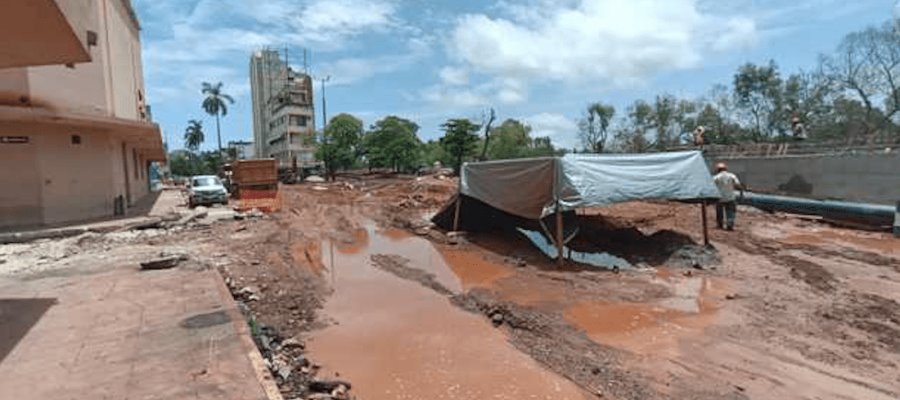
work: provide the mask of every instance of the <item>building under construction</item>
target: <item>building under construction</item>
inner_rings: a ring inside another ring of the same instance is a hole
[[[312,79],[306,72],[295,71],[288,63],[286,55],[283,60],[278,50],[264,49],[255,52],[250,58],[250,75],[253,104],[254,134],[254,153],[257,158],[276,158],[283,167],[295,165],[303,166],[315,163],[314,145],[315,126]]]

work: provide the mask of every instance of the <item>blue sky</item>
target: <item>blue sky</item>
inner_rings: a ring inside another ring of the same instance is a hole
[[[692,98],[702,97],[716,83],[728,84],[737,66],[748,61],[762,63],[774,58],[784,73],[814,66],[819,53],[830,52],[846,33],[890,20],[895,0],[582,0],[436,0],[133,0],[142,25],[144,71],[148,96],[154,116],[173,149],[183,147],[181,138],[188,119],[204,119],[207,134],[206,149],[215,148],[215,121],[201,111],[201,81],[221,82],[236,101],[222,123],[223,142],[253,138],[249,80],[249,58],[254,50],[266,46],[289,51],[291,63],[302,70],[302,50],[308,48],[310,72],[315,76],[332,76],[326,88],[329,116],[346,111],[364,120],[367,126],[385,115],[398,115],[418,122],[422,140],[440,137],[439,125],[448,118],[464,117],[479,120],[487,108],[494,107],[500,119],[515,118],[528,122],[536,135],[549,136],[556,145],[570,148],[577,143],[576,122],[588,101],[606,101],[622,110],[631,101],[664,92]],[[322,101],[316,84],[316,102]]]

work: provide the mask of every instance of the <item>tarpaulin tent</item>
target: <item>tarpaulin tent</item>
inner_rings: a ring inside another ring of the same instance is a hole
[[[562,212],[635,200],[659,199],[688,201],[718,199],[719,195],[700,151],[668,153],[599,155],[568,154],[562,157],[552,157],[468,163],[461,168],[459,193],[478,200],[501,211],[527,219],[541,219],[552,214],[557,214],[557,232],[555,242],[562,249]],[[458,199],[455,220],[460,219]]]

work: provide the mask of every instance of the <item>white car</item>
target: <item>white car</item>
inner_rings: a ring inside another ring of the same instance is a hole
[[[209,175],[203,176],[195,176],[190,179],[188,183],[189,197],[189,207],[192,208],[199,205],[205,205],[220,204],[227,205],[228,201],[228,193],[222,182],[217,176]]]

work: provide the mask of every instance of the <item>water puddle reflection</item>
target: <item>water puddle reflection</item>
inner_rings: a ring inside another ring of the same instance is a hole
[[[607,253],[590,253],[574,251],[564,246],[564,255],[569,259],[575,262],[607,269],[612,269],[616,267],[623,269],[632,267],[630,263],[626,260]],[[558,254],[556,246],[543,235],[539,232],[518,228],[516,229],[549,258],[556,259]]]
[[[677,349],[677,341],[686,335],[698,333],[715,321],[716,313],[720,305],[718,299],[724,291],[723,285],[713,279],[704,277],[690,278],[675,277],[665,269],[654,280],[667,286],[672,290],[672,296],[652,303],[615,303],[604,301],[586,301],[575,304],[566,311],[565,316],[567,320],[587,333],[589,337],[598,342],[638,353],[648,354],[654,352]]]
[[[324,313],[335,320],[336,324],[315,333],[307,345],[311,355],[323,365],[325,373],[336,371],[353,383],[353,391],[362,399],[584,399],[582,392],[572,383],[544,369],[533,360],[511,346],[502,331],[494,328],[483,317],[462,311],[449,303],[447,298],[415,282],[402,279],[372,266],[370,258],[376,254],[394,254],[409,260],[408,266],[428,271],[443,285],[455,293],[473,282],[483,283],[503,274],[496,270],[487,273],[476,267],[478,263],[457,254],[456,267],[448,265],[429,241],[416,237],[403,237],[395,232],[379,232],[369,225],[364,243],[355,251],[323,251],[322,259],[333,278],[334,292],[325,305]]]

